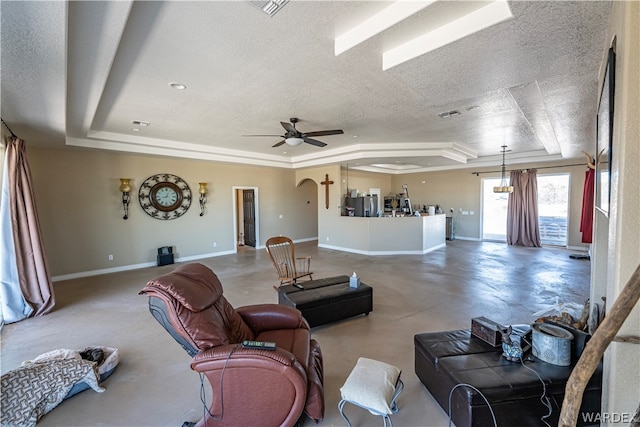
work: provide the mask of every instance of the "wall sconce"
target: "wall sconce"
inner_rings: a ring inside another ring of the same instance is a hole
[[[207,199],[206,200],[207,188],[207,183],[205,182],[200,182],[199,185],[199,189],[198,191],[200,195],[199,197],[200,209],[201,209],[200,216],[204,216],[204,211]]]
[[[130,200],[130,190],[131,192],[130,179],[128,178],[120,178],[120,184],[119,191],[122,192],[122,201],[124,212],[123,220],[128,220],[128,208]]]

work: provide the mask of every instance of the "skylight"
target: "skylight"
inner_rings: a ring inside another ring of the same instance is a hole
[[[428,0],[424,1],[397,1],[389,6],[336,38],[334,50],[336,56],[363,42],[407,18],[437,1],[438,0]]]
[[[506,20],[514,18],[506,0],[496,0],[488,5],[474,11],[436,29],[383,53],[383,70],[386,70],[409,60],[446,45]]]

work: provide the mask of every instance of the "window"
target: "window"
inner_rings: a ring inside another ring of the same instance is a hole
[[[537,181],[538,193],[538,217],[541,241],[542,245],[567,246],[567,232],[569,197],[569,174],[557,174],[555,175],[538,175]],[[506,232],[508,199],[509,193],[493,193],[493,187],[500,184],[501,178],[484,178],[483,183],[482,226],[482,239],[486,240],[506,242]]]
[[[569,197],[569,174],[559,174],[557,175],[548,175],[538,176],[538,213],[541,242],[544,245],[548,245],[567,246],[567,232]]]
[[[501,178],[485,178],[483,181],[482,227],[482,240],[488,240],[506,242],[506,231],[507,215],[508,193],[493,193],[493,187],[500,185]]]

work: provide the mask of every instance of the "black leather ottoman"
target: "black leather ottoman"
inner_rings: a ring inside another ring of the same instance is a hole
[[[527,369],[519,362],[509,362],[501,356],[501,347],[496,348],[471,335],[469,329],[444,332],[418,334],[414,336],[415,352],[415,373],[446,413],[449,409],[449,396],[453,387],[459,384],[469,384],[480,390],[490,403],[496,417],[498,426],[544,426],[541,420],[549,411],[540,400],[543,393],[542,383],[535,373]],[[453,391],[451,402],[452,419],[457,427],[474,426],[493,426],[493,420],[489,409],[483,398],[473,389],[460,386]],[[523,364],[537,372],[544,381],[553,412],[545,421],[553,426],[557,425],[564,396],[566,382],[578,358],[573,357],[571,366],[562,367],[544,362],[532,356],[531,361],[527,360]],[[594,415],[600,412],[601,400],[602,366],[600,365],[586,387],[580,412],[590,412]],[[578,425],[585,425],[583,416],[579,415]]]
[[[349,283],[349,276],[343,275],[322,279],[300,282],[304,289],[300,289],[291,285],[281,286],[278,290],[278,304],[286,305],[300,310],[311,327],[333,322],[361,314],[369,314],[373,309],[372,287],[360,282],[359,288],[350,288]]]

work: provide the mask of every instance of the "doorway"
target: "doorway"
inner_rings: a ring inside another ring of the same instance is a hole
[[[256,248],[258,244],[259,228],[258,187],[233,187],[234,211],[233,215],[236,245],[236,250],[242,246]]]

